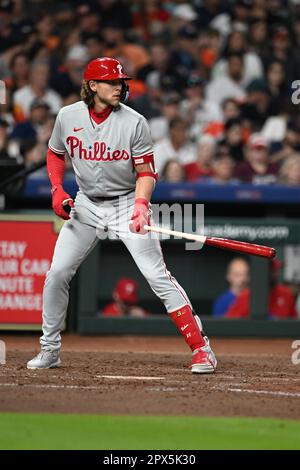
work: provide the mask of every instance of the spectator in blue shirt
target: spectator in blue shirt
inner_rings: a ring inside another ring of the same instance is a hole
[[[212,314],[215,317],[221,317],[225,315],[230,306],[234,303],[236,299],[239,295],[249,284],[249,265],[245,258],[237,257],[232,259],[227,268],[226,277],[229,287],[229,289],[227,290],[216,299],[213,305],[213,309]]]
[[[30,109],[30,114],[29,119],[22,122],[16,124],[11,134],[11,139],[16,140],[21,144],[25,143],[32,142],[39,140],[39,135],[49,119],[50,115],[50,108],[46,102],[38,98],[31,103]],[[48,138],[49,140],[50,133]]]

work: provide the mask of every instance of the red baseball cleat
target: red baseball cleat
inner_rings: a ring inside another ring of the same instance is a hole
[[[192,363],[190,366],[191,372],[196,374],[214,373],[217,367],[217,361],[215,356],[210,346],[208,338],[205,336],[204,338],[206,345],[200,348],[193,351]]]

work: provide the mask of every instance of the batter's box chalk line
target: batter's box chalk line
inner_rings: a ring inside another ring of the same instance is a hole
[[[95,390],[99,390],[99,387],[95,386],[90,386],[70,385],[66,385],[46,384],[33,384],[13,383],[0,383],[0,388],[3,387],[14,387],[39,388],[43,388],[48,389],[46,388],[55,389],[74,389]]]
[[[273,391],[260,390],[244,389],[234,388],[230,388],[227,390],[231,392],[244,393],[260,394],[264,395],[281,396],[300,398],[300,393],[294,392]]]
[[[300,398],[300,393],[296,392],[277,391],[267,390],[250,389],[233,387],[233,386],[229,387],[223,386],[216,386],[212,387],[214,390],[225,391],[235,393],[244,393],[262,395],[278,396],[283,396],[296,398]]]
[[[120,376],[102,375],[96,375],[96,378],[102,378],[112,380],[167,380],[167,377],[163,377],[139,376]]]

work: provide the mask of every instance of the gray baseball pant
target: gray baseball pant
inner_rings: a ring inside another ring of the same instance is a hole
[[[167,312],[172,312],[190,303],[186,293],[167,269],[163,257],[159,240],[155,234],[151,233],[144,235],[132,234],[129,230],[129,223],[133,212],[134,202],[134,192],[116,199],[104,201],[91,200],[79,190],[75,200],[75,205],[71,212],[71,219],[65,222],[58,237],[51,266],[46,276],[43,295],[43,335],[40,339],[42,349],[53,350],[59,350],[61,346],[61,339],[60,332],[64,324],[69,298],[69,284],[81,264],[100,239],[108,236],[121,239],[132,256],[139,269],[148,282],[151,288],[164,304]]]

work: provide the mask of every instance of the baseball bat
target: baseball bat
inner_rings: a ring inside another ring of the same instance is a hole
[[[214,237],[210,237],[182,232],[170,230],[170,229],[154,226],[144,225],[144,228],[150,231],[182,238],[189,240],[197,241],[203,244],[219,248],[253,255],[270,259],[274,258],[276,255],[276,250],[271,247],[240,241],[228,239]]]

